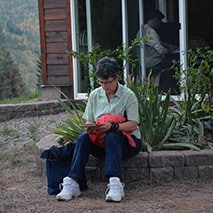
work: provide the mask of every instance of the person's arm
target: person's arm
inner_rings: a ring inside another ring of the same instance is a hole
[[[87,127],[86,131],[90,133],[101,134],[111,131],[113,131],[113,128],[112,130],[113,124],[110,122],[106,122],[104,123],[99,125],[95,127]],[[115,125],[117,126],[116,131],[124,131],[131,132],[136,130],[137,126],[138,125],[136,121],[128,121],[121,123]]]
[[[160,38],[156,31],[152,30],[148,30],[147,33],[149,35],[150,39],[146,42],[147,44],[148,45],[156,49],[156,50],[160,55],[164,55],[168,53],[168,49],[163,46],[160,40]]]
[[[119,130],[124,131],[129,131],[131,132],[136,130],[138,125],[139,125],[139,114],[138,101],[136,95],[131,91],[128,97],[128,100],[126,104],[126,115],[127,121],[123,123],[120,124],[119,129]]]
[[[136,121],[127,121],[123,123],[118,124],[120,125],[119,126],[118,130],[120,131],[124,131],[131,132],[136,130],[137,129],[137,125],[138,125]]]

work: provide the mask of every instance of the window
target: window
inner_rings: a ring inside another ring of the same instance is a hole
[[[73,27],[72,31],[73,39],[73,48],[75,51],[86,52],[90,51],[93,45],[99,44],[103,50],[106,49],[112,49],[116,47],[122,43],[122,39],[121,8],[121,2],[113,0],[74,0],[76,1],[71,1],[71,5],[72,11],[71,10]],[[82,66],[84,65],[75,59],[74,62],[74,88],[75,98],[80,98],[84,97],[87,90],[88,84],[90,83],[90,79],[88,77],[88,72],[89,68]]]
[[[213,26],[211,9],[213,6],[213,0],[158,0],[73,0],[71,4],[73,48],[77,51],[82,51],[86,53],[91,50],[92,45],[100,44],[103,49],[112,49],[124,43],[129,44],[136,36],[139,30],[146,23],[149,11],[155,8],[161,11],[166,16],[163,20],[164,24],[164,31],[159,32],[162,40],[172,44],[176,47],[168,59],[168,63],[171,65],[173,58],[180,62],[180,69],[187,69],[187,57],[186,52],[188,48],[211,45],[213,41],[212,32]],[[87,86],[91,83],[88,77],[88,68],[85,67],[75,59],[74,62],[74,94],[75,98],[83,98],[87,92]],[[171,86],[173,95],[180,95],[178,90],[179,82],[173,76],[175,71],[169,71],[168,69],[162,73],[159,86],[162,91],[167,91]],[[140,70],[137,77],[141,80],[146,77],[145,60],[145,51],[142,49],[140,53]],[[131,67],[125,69],[126,76],[130,71]]]

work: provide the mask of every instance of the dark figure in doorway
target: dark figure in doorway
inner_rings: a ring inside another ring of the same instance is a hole
[[[143,31],[142,36],[146,36],[148,38],[145,42],[144,48],[145,62],[146,73],[147,77],[151,72],[151,78],[153,79],[153,83],[158,86],[160,91],[164,91],[172,87],[174,82],[170,83],[172,75],[169,69],[172,65],[173,59],[177,59],[178,54],[174,54],[176,49],[178,49],[178,42],[179,38],[178,37],[176,28],[179,29],[176,25],[169,22],[165,23],[164,24],[162,20],[166,17],[158,10],[153,10],[150,14],[146,23],[143,27]],[[137,36],[139,38],[139,32]],[[177,84],[177,82],[174,83]]]
[[[179,84],[177,79],[175,76],[176,69],[172,68],[174,62],[178,62],[177,65],[179,64],[179,37],[180,23],[166,22],[164,23],[163,23],[159,33],[162,43],[166,46],[172,46],[173,51],[172,51],[165,55],[165,57],[163,61],[164,65],[164,70],[161,74],[159,85],[159,90],[163,92],[167,92],[170,88],[172,94],[178,94],[179,92]]]

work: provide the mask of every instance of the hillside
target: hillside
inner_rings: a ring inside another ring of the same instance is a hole
[[[28,88],[34,89],[36,84],[36,60],[39,58],[40,54],[39,26],[38,13],[38,0],[10,0],[8,1],[4,0],[0,2],[1,13],[0,11],[0,47],[3,46],[9,48],[10,52],[14,58],[14,60],[21,72],[25,82]]]

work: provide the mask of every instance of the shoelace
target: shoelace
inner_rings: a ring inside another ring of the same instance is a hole
[[[120,184],[122,185],[118,184],[113,184],[115,183],[111,184],[109,183],[108,185],[107,183],[107,188],[105,192],[105,195],[107,195],[109,191],[109,190],[113,188],[113,189],[118,190],[122,187],[123,187],[126,185],[123,183]]]
[[[63,183],[60,183],[59,186],[59,190],[62,191],[63,185]]]

